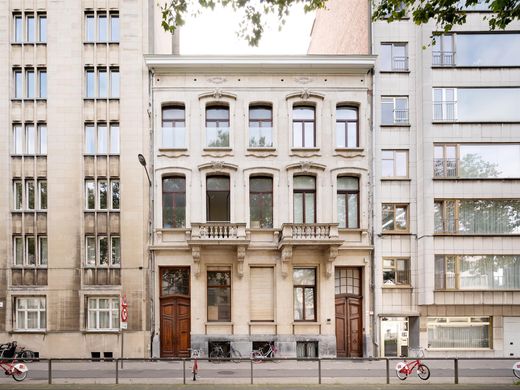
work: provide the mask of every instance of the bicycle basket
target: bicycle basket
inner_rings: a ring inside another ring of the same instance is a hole
[[[409,348],[408,353],[409,357],[418,358],[423,358],[424,356],[424,349],[420,348]]]

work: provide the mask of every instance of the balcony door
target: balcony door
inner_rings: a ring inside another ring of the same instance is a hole
[[[207,222],[230,222],[230,180],[228,176],[208,176],[206,183],[206,204]]]
[[[294,223],[304,223],[309,224],[316,223],[316,179],[312,176],[295,176],[294,179],[293,201]]]

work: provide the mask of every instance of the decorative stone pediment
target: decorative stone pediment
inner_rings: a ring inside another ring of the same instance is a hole
[[[202,164],[198,166],[199,171],[207,170],[220,171],[227,170],[231,170],[236,171],[238,168],[238,166],[234,164],[227,163],[223,161],[213,161],[211,162]]]
[[[307,161],[301,161],[297,163],[291,164],[286,166],[286,171],[293,170],[298,170],[304,172],[310,172],[313,170],[319,170],[324,171],[326,167],[325,165],[306,160]]]
[[[315,92],[311,91],[308,89],[303,89],[303,90],[296,92],[291,93],[287,95],[286,96],[286,100],[297,98],[303,100],[307,100],[310,98],[316,98],[322,100],[326,97],[322,94]]]
[[[199,100],[206,98],[211,98],[215,100],[219,100],[223,98],[226,98],[236,100],[237,96],[237,95],[230,92],[228,92],[224,91],[219,88],[217,88],[212,91],[208,92],[205,92],[199,95]]]

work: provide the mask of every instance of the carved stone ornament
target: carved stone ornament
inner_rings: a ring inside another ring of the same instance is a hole
[[[306,100],[309,99],[310,95],[310,93],[308,89],[304,89],[301,94],[301,98],[302,100]]]
[[[224,161],[212,161],[212,169],[215,170],[222,170],[224,166]]]
[[[312,80],[312,78],[310,77],[296,77],[295,80],[297,83],[302,84],[307,84],[311,82]]]
[[[291,262],[293,254],[292,251],[292,246],[286,246],[282,248],[281,263],[281,271],[282,275],[284,278],[288,276],[288,264]]]
[[[309,161],[301,161],[300,163],[300,167],[303,172],[309,172],[309,171],[311,167],[311,162]]]
[[[200,274],[200,256],[201,258],[200,251],[200,247],[198,246],[193,246],[192,249],[192,254],[194,265],[194,273],[197,278]]]
[[[219,100],[223,95],[221,90],[219,89],[215,89],[213,92],[213,98],[217,100]]]
[[[330,247],[329,249],[327,261],[326,266],[326,273],[327,277],[331,277],[333,274],[333,264],[337,257],[339,252],[338,247]]]
[[[246,249],[244,246],[241,246],[237,247],[237,272],[239,277],[243,277],[244,271],[244,262],[246,253]]]
[[[227,81],[227,79],[223,77],[217,76],[213,77],[208,78],[208,82],[215,84],[221,84]]]

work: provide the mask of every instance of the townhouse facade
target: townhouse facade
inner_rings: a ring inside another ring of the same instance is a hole
[[[377,54],[374,78],[374,220],[374,305],[378,328],[374,332],[375,345],[381,356],[397,356],[408,353],[409,348],[423,348],[429,356],[457,355],[462,356],[518,356],[520,345],[518,330],[520,322],[520,246],[518,210],[520,189],[520,127],[518,114],[520,83],[519,57],[520,43],[517,21],[503,31],[488,31],[485,3],[467,10],[467,23],[447,34],[437,31],[432,23],[418,27],[409,19],[389,24],[384,21],[373,22],[371,29],[371,52]],[[329,6],[337,12],[325,12],[316,19],[310,53],[324,54],[319,43],[332,37],[328,33],[331,19],[341,19],[357,3],[333,1]],[[348,53],[351,47],[339,45],[335,49],[327,48],[329,52]],[[357,26],[343,24],[347,31]]]

